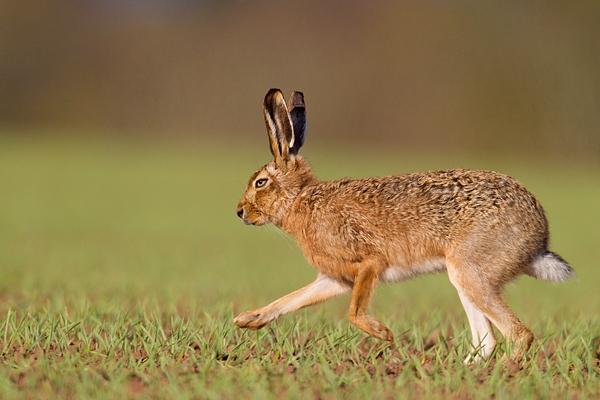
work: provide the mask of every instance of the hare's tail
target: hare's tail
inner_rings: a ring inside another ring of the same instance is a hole
[[[554,282],[561,282],[575,277],[574,271],[568,263],[557,254],[552,252],[547,252],[540,255],[534,259],[527,273],[533,277],[542,280]]]

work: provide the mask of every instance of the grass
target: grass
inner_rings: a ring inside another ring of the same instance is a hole
[[[378,288],[370,309],[397,334],[394,349],[366,337],[349,324],[345,316],[348,300],[346,296],[286,317],[258,332],[240,331],[230,323],[235,313],[262,305],[313,280],[315,273],[306,263],[294,242],[273,229],[244,227],[233,213],[250,173],[269,159],[267,146],[237,145],[200,140],[191,144],[111,139],[78,139],[74,136],[17,135],[9,132],[0,137],[0,397],[5,398],[327,398],[597,398],[600,394],[600,298],[598,294],[597,247],[600,237],[600,170],[580,165],[540,165],[532,161],[461,157],[402,157],[389,153],[364,154],[352,149],[334,152],[307,145],[305,153],[319,176],[327,178],[376,175],[459,166],[500,170],[519,178],[544,204],[551,223],[554,249],[572,263],[579,280],[556,286],[524,277],[508,287],[505,294],[514,310],[538,336],[526,362],[516,365],[501,360],[502,350],[487,363],[462,365],[469,350],[468,325],[455,292],[443,273]]]

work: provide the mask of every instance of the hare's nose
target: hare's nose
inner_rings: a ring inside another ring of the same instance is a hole
[[[239,218],[243,218],[243,216],[244,212],[242,207],[238,208],[236,213]]]

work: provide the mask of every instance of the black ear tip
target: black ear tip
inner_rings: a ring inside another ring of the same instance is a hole
[[[281,90],[276,88],[271,88],[267,93],[265,97],[265,99],[274,97],[275,96],[279,94],[279,95],[283,95],[282,94]]]
[[[289,108],[291,109],[295,107],[305,107],[304,98],[304,96],[302,92],[296,91],[292,93],[290,100]]]
[[[265,96],[264,103],[262,103],[266,106],[270,106],[277,102],[276,98],[283,98],[283,95],[280,89],[274,88],[273,88],[269,90]]]

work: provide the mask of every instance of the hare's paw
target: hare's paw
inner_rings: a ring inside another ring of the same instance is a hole
[[[253,330],[259,329],[266,325],[270,321],[264,317],[264,313],[261,312],[261,309],[244,312],[238,315],[233,321],[235,325],[241,328],[245,328]]]
[[[392,332],[382,323],[381,322],[379,328],[377,331],[377,337],[383,341],[393,344],[394,342],[394,336]]]
[[[374,337],[391,344],[394,343],[394,336],[392,332],[381,322],[375,318],[369,315],[363,315],[361,316],[355,316],[350,318],[351,322],[357,327],[362,330],[366,333]]]

